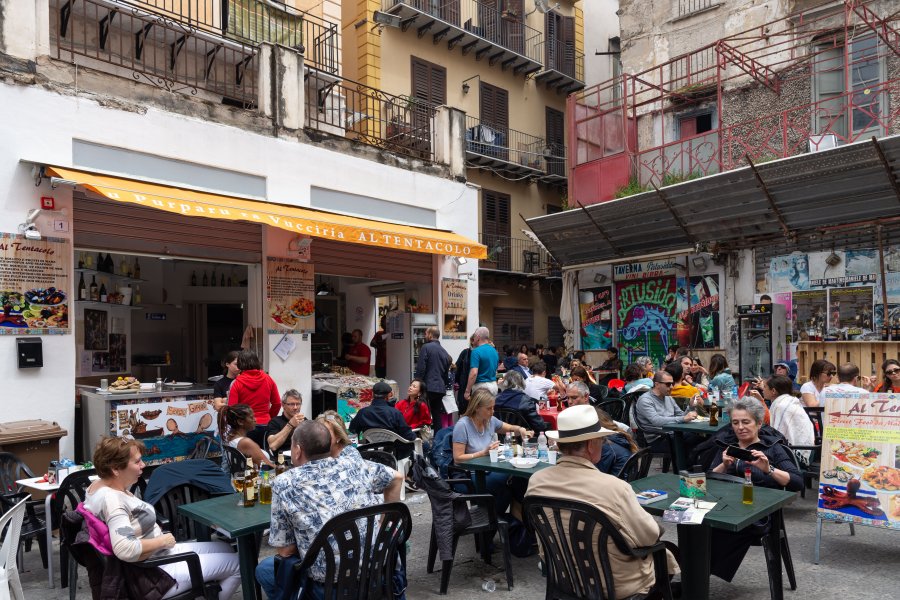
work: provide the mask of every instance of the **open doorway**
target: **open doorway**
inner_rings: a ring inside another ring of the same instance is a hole
[[[244,312],[242,304],[208,304],[206,310],[207,346],[206,350],[207,378],[213,376],[222,374],[221,359],[230,351],[240,349],[244,328]]]

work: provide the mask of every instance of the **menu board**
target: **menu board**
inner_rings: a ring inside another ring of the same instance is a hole
[[[59,238],[45,238],[38,240],[30,240],[20,235],[0,233],[0,335],[20,335],[69,334],[69,297],[72,257],[68,240]]]
[[[446,339],[467,339],[467,323],[466,319],[467,311],[467,281],[458,279],[442,278],[441,292],[444,323],[442,337]]]
[[[854,522],[859,524],[900,530],[900,394],[851,394],[827,397],[824,415],[824,429],[818,503],[819,518]]]
[[[300,262],[292,259],[268,257],[266,286],[268,314],[268,333],[296,332],[301,333],[309,333],[314,331],[315,301],[315,287],[314,268],[312,264]]]
[[[579,292],[579,308],[581,323],[580,331],[581,335],[581,349],[586,350],[603,350],[612,347],[612,288],[608,286],[584,289]]]

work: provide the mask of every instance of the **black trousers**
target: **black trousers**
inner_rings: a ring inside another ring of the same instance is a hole
[[[432,428],[435,433],[442,428],[442,416],[445,412],[443,402],[443,398],[446,392],[433,392],[427,391],[426,395],[432,417]]]

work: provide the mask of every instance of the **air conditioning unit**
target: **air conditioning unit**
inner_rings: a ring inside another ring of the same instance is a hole
[[[837,136],[830,132],[829,134],[813,135],[809,137],[809,152],[816,152],[837,147],[838,145]]]

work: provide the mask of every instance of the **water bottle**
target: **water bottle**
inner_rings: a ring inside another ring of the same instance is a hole
[[[505,445],[504,456],[506,460],[510,460],[514,457],[513,442],[512,432],[507,432],[505,439]]]
[[[549,462],[548,446],[547,439],[544,433],[542,431],[538,438],[538,444],[537,457],[540,462]]]
[[[490,593],[496,591],[496,582],[492,579],[484,579],[482,586],[483,591]]]

